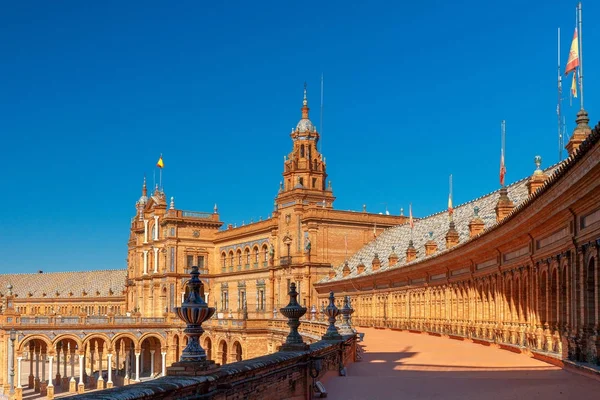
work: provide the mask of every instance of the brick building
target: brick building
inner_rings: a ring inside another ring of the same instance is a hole
[[[181,304],[191,265],[199,265],[206,283],[206,302],[217,309],[216,317],[209,321],[203,343],[210,357],[222,364],[274,352],[282,337],[270,331],[268,322],[287,301],[287,292],[291,281],[296,283],[301,304],[316,310],[319,306],[313,284],[329,274],[332,266],[341,262],[384,230],[405,223],[406,217],[334,209],[335,196],[327,176],[325,159],[318,151],[319,134],[309,117],[309,108],[305,88],[300,120],[291,134],[292,149],[284,161],[281,184],[273,205],[273,212],[267,219],[238,227],[223,226],[216,205],[212,212],[178,210],[173,199],[156,186],[150,194],[144,181],[131,223],[126,270],[0,275],[1,294],[4,302],[0,335],[0,359],[5,359],[10,351],[9,329],[15,328],[15,380],[51,396],[54,392],[120,385],[161,374],[166,366],[177,360],[185,344],[181,326],[172,309]],[[0,367],[0,384],[8,391],[8,366],[5,362]],[[108,363],[114,369],[108,377]]]

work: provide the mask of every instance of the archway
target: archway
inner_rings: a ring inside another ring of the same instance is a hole
[[[161,340],[157,337],[153,335],[148,335],[140,342],[139,355],[139,371],[140,375],[139,380],[143,381],[145,380],[154,379],[160,376],[163,368],[162,355],[162,347]]]
[[[587,326],[592,329],[594,328],[595,322],[596,307],[595,305],[596,301],[595,296],[595,259],[591,258],[588,263],[586,285],[586,303],[587,313],[586,318]]]
[[[40,393],[40,383],[48,381],[49,370],[46,374],[47,368],[46,369],[47,354],[52,347],[46,337],[31,336],[33,337],[26,337],[18,347],[18,351],[21,351],[24,357],[25,364],[21,378],[20,376],[22,382],[27,375],[27,387],[37,393]],[[18,376],[14,378],[18,381],[19,377]]]
[[[110,341],[105,335],[92,335],[92,336],[85,338],[83,345],[84,355],[83,354],[84,359],[83,363],[84,369],[83,373],[84,377],[84,384],[86,384],[89,389],[105,389],[108,378],[108,355],[110,347]]]
[[[210,338],[211,337],[206,337],[204,341],[204,343],[203,347],[206,353],[207,360],[212,360],[212,342]]]
[[[236,362],[242,361],[242,348],[241,344],[237,341],[233,343],[233,354],[234,352]]]
[[[124,336],[113,339],[114,355],[114,373],[115,377],[113,378],[115,386],[121,386],[130,382],[128,381],[135,379],[135,343],[131,337]]]
[[[221,365],[223,365],[227,364],[227,359],[228,355],[227,348],[227,344],[225,340],[222,340],[219,345],[219,350],[221,358]]]

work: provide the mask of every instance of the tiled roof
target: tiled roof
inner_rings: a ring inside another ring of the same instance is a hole
[[[111,296],[110,290],[114,296],[121,296],[125,287],[125,281],[127,274],[127,270],[105,270],[66,272],[15,274],[0,274],[0,293],[4,296],[8,293],[7,285],[13,285],[12,292],[18,299],[37,298],[69,298],[71,292],[73,297],[83,297],[84,289],[86,293],[85,297],[98,297]],[[59,296],[55,295],[58,291]]]
[[[406,252],[411,236],[411,231],[408,223],[387,229],[375,239],[363,247],[347,261],[351,273],[344,278],[343,271],[344,263],[334,268],[336,274],[333,278],[327,277],[323,278],[320,282],[328,282],[335,281],[373,274],[372,261],[376,253],[381,262],[380,271],[384,271],[391,268],[400,268],[406,265]],[[500,193],[500,189],[491,193],[468,202],[454,208],[453,219],[460,238],[461,243],[469,239],[469,231],[468,224],[474,217],[474,208],[479,207],[479,217],[484,223],[486,229],[496,224],[496,214],[495,209]],[[447,210],[414,221],[413,236],[413,243],[417,253],[416,263],[425,258],[425,243],[430,239],[429,232],[433,233],[432,239],[437,243],[438,251],[429,257],[435,256],[446,248],[445,236],[449,228],[449,216]],[[528,177],[507,186],[509,199],[514,203],[515,208],[527,200],[529,196],[527,185]],[[389,266],[388,257],[392,252],[392,245],[398,258],[397,262],[393,267]],[[563,164],[560,163],[548,168],[544,171],[549,177]],[[362,263],[365,267],[361,274],[357,274],[357,265]]]

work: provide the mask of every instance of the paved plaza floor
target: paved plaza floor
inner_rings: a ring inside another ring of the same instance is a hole
[[[492,347],[430,335],[370,328],[360,328],[358,332],[364,332],[362,361],[351,364],[347,367],[347,376],[342,378],[332,372],[322,379],[330,399],[357,400],[400,399],[404,400],[419,399],[471,399],[494,400],[517,399],[541,399],[548,400],[559,399],[600,400],[600,379],[595,379],[562,369],[524,355]]]

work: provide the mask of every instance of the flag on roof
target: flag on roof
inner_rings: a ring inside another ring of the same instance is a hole
[[[412,212],[412,204],[409,204],[409,224],[411,229],[415,228],[414,227],[414,222]]]
[[[162,156],[163,155],[161,155],[156,165],[157,167],[162,169],[164,166],[164,162]]]
[[[504,158],[504,152],[502,148],[501,152],[500,171],[499,178],[500,176],[500,182],[501,186],[504,186],[505,182],[505,178],[506,170]]]
[[[571,72],[575,72],[577,67],[579,66],[579,49],[578,38],[577,27],[575,30],[572,42],[566,67],[565,71],[565,75],[567,75]]]
[[[577,87],[576,78],[576,74],[574,71],[572,79],[571,91],[571,95],[573,98],[577,98]]]

